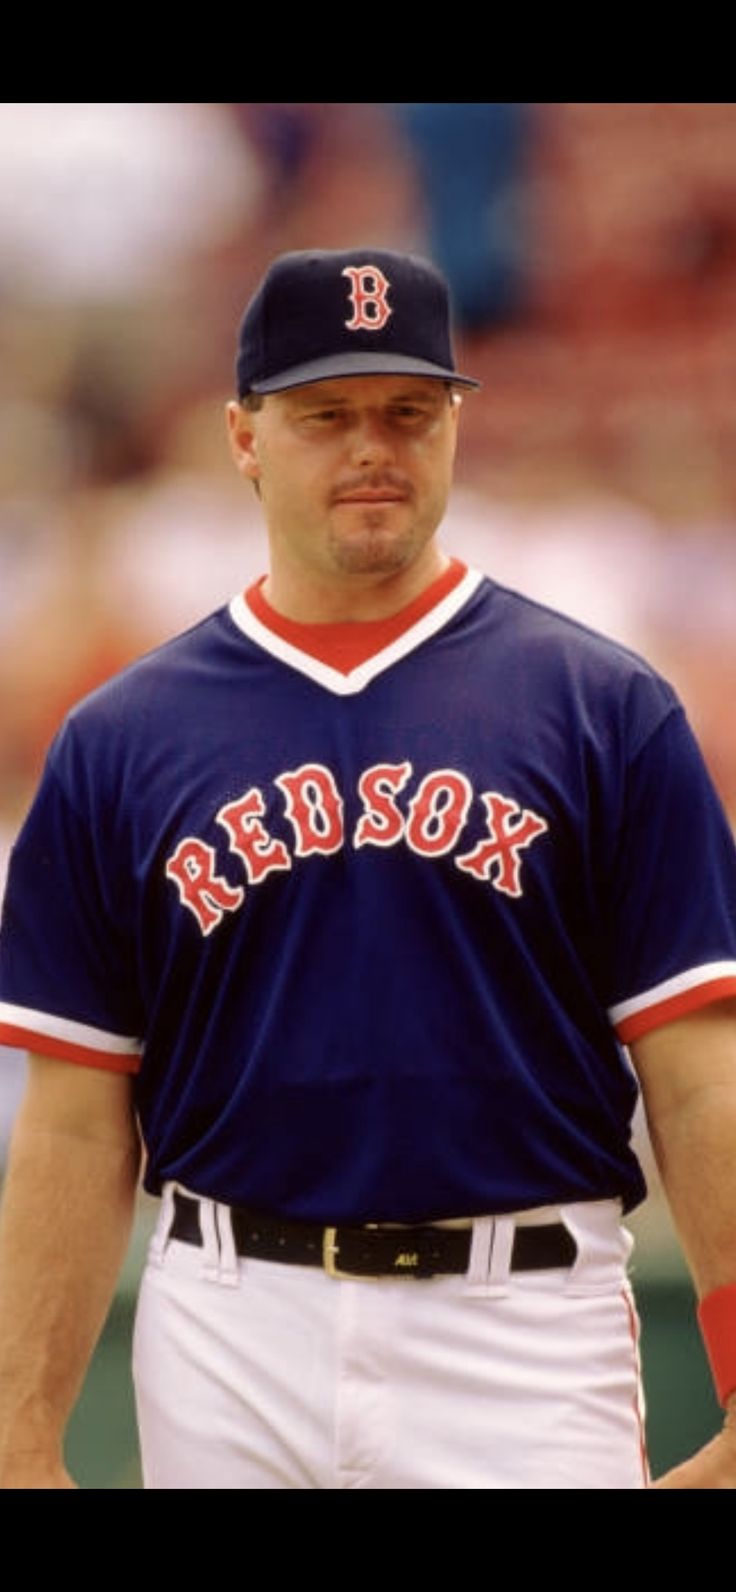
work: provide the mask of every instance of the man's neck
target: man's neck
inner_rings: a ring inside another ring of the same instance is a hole
[[[450,559],[433,544],[422,556],[406,568],[392,573],[350,574],[341,579],[323,578],[312,572],[296,572],[279,566],[271,570],[262,587],[263,596],[273,609],[285,618],[308,624],[355,622],[388,618],[410,603],[432,584],[449,567]]]

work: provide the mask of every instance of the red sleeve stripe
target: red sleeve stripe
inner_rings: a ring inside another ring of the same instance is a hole
[[[136,1038],[110,1032],[48,1012],[44,1012],[0,1001],[0,1044],[12,1045],[72,1061],[122,1072],[135,1072],[139,1069],[142,1047],[141,1041]]]
[[[622,1043],[628,1044],[655,1029],[717,1001],[736,996],[736,964],[727,964],[733,971],[695,983],[684,982],[677,990],[670,987],[681,982],[675,979],[668,982],[671,993],[662,993],[668,986],[661,986],[635,1002],[623,1003],[627,1009],[613,1008],[609,1014],[613,1021],[617,1036]]]
[[[23,1027],[0,1023],[0,1044],[19,1048],[55,1058],[119,1073],[136,1073],[140,1066],[140,1055],[116,1054],[107,1051],[79,1045]]]

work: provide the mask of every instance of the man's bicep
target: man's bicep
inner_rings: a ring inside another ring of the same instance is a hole
[[[133,1080],[129,1074],[72,1063],[39,1053],[30,1053],[28,1057],[28,1079],[16,1126],[25,1131],[54,1131],[121,1146],[137,1146],[138,1135],[133,1102]]]
[[[679,1109],[703,1090],[722,1089],[736,1093],[736,998],[730,998],[713,1002],[675,1020],[652,1029],[630,1045],[630,1055],[641,1086],[650,1122],[655,1122],[673,1110]]]
[[[736,1281],[736,1002],[729,1000],[716,1003],[644,1035],[632,1048],[632,1058],[641,1082],[653,1149],[676,1227],[700,1297]]]

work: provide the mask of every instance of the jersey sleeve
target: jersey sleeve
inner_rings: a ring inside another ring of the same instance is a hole
[[[0,927],[0,1043],[28,1048],[66,1060],[122,1072],[137,1072],[142,1046],[138,1035],[142,1028],[133,969],[134,962],[116,894],[115,865],[104,824],[84,800],[74,804],[57,772],[59,758],[52,751],[34,803],[11,853]]]
[[[683,710],[675,707],[633,757],[628,772],[623,824],[610,887],[609,964],[612,970],[608,1004],[609,1017],[621,1042],[627,1045],[651,1030],[711,1002],[736,994],[736,850],[731,829]]]

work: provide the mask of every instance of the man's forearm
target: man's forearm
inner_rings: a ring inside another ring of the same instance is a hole
[[[699,1295],[736,1280],[736,1002],[713,1007],[649,1036],[636,1047],[636,1059],[644,1090],[651,1139],[665,1192]]]
[[[634,1048],[634,1058],[643,1087],[652,1142],[667,1197],[700,1300],[721,1288],[732,1289],[736,1281],[736,1003],[729,1002],[683,1019],[645,1037]],[[658,1481],[657,1487],[688,1489],[736,1488],[736,1394],[731,1378],[725,1427],[702,1451]]]
[[[21,1117],[14,1136],[0,1215],[0,1485],[7,1487],[62,1486],[62,1438],[112,1297],[129,1238],[137,1185],[139,1154],[134,1134],[117,1142],[76,1133],[71,1125],[45,1125],[31,1114]]]

